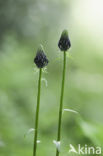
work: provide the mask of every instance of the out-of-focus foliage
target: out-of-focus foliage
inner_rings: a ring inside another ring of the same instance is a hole
[[[67,109],[72,109],[80,113],[78,114],[67,112],[63,112],[62,134],[61,155],[65,156],[72,155],[68,153],[69,149],[69,144],[76,146],[79,144],[84,145],[100,146],[103,145],[103,112],[102,114],[103,106],[103,53],[102,55],[103,49],[102,41],[103,41],[101,25],[102,25],[102,18],[96,22],[94,19],[95,14],[88,15],[88,9],[92,13],[94,10],[94,5],[89,9],[89,4],[101,3],[96,0],[93,1],[85,0],[70,1],[66,0],[51,0],[53,1],[45,0],[39,1],[33,0],[14,0],[8,0],[6,1],[0,0],[0,75],[0,156],[24,156],[32,155],[33,139],[33,132],[24,137],[30,128],[34,128],[34,117],[36,106],[37,85],[38,77],[38,71],[33,61],[39,43],[43,44],[50,63],[48,64],[47,73],[43,72],[43,79],[46,79],[48,85],[45,85],[45,81],[42,81],[41,104],[40,110],[39,131],[39,139],[41,142],[38,146],[38,156],[51,156],[55,155],[56,148],[52,140],[56,140],[60,91],[62,67],[62,52],[59,52],[57,45],[59,38],[63,29],[68,29],[72,45],[72,47],[67,57],[67,67],[65,91],[64,108]],[[98,18],[99,16],[99,6],[95,5],[98,9]]]

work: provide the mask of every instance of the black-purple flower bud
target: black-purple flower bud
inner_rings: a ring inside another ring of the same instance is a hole
[[[34,62],[38,68],[42,68],[46,66],[47,66],[48,62],[49,62],[45,54],[42,46],[41,45],[37,52],[35,59],[34,57]]]
[[[59,47],[61,51],[66,51],[71,47],[71,43],[68,35],[68,31],[66,30],[64,30],[61,35],[58,45],[58,47]]]

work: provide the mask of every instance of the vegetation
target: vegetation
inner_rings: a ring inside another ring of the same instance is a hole
[[[58,117],[59,101],[61,85],[62,65],[63,58],[57,46],[61,31],[65,28],[69,30],[72,47],[66,58],[67,63],[66,66],[67,69],[65,87],[64,109],[71,109],[80,113],[76,114],[71,112],[63,112],[62,133],[61,156],[69,156],[69,144],[73,144],[76,148],[78,144],[92,146],[90,145],[96,146],[103,145],[103,85],[103,48],[102,44],[103,42],[102,31],[98,20],[97,25],[94,24],[92,20],[87,23],[87,19],[89,20],[91,16],[90,13],[88,18],[85,18],[87,12],[83,13],[80,12],[80,6],[87,2],[86,0],[77,5],[73,1],[63,0],[59,1],[55,0],[50,1],[46,0],[40,1],[32,0],[28,1],[26,0],[18,1],[20,0],[13,1],[9,0],[0,2],[0,23],[1,27],[0,36],[0,156],[31,156],[33,153],[33,132],[28,133],[28,129],[34,128],[34,120],[35,122],[34,114],[36,110],[37,83],[38,81],[38,72],[37,68],[34,64],[33,59],[36,54],[36,50],[38,47],[39,43],[44,44],[45,50],[50,62],[47,69],[42,74],[42,95],[41,93],[42,104],[40,108],[39,129],[38,140],[42,141],[38,145],[37,156],[51,156],[55,155],[55,150],[56,148],[52,141],[57,139]]]

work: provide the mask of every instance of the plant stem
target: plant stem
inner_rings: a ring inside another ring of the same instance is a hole
[[[33,152],[33,156],[36,156],[37,144],[37,140],[38,130],[38,126],[39,114],[40,100],[41,84],[41,80],[42,70],[40,67],[39,74],[38,86],[38,90],[37,101],[36,114],[35,122],[35,126],[34,137],[34,141]]]
[[[66,64],[66,53],[64,50],[64,54],[63,67],[62,80],[61,92],[60,101],[59,115],[58,128],[57,142],[58,141],[62,140],[61,139],[61,128],[62,116],[63,102],[64,94],[64,90],[65,78]],[[57,148],[56,152],[56,156],[59,156],[59,152]]]

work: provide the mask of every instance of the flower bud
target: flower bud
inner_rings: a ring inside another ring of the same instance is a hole
[[[58,47],[59,47],[61,51],[66,51],[71,47],[71,43],[68,35],[68,31],[66,30],[64,30],[61,35],[58,45]]]
[[[45,54],[42,46],[41,45],[37,52],[35,59],[34,57],[34,62],[38,68],[42,68],[46,66],[48,63],[49,62]]]

